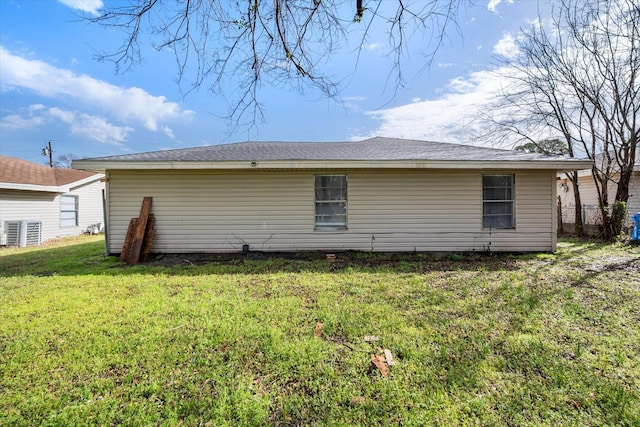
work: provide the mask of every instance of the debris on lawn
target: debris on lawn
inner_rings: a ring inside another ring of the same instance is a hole
[[[375,347],[376,353],[370,353],[371,361],[373,366],[378,369],[378,370],[383,377],[388,377],[389,373],[389,367],[396,365],[392,354],[390,350],[378,346]],[[381,341],[379,337],[374,335],[369,335],[364,337],[364,340],[373,346],[375,342]]]
[[[345,338],[339,338],[323,335],[323,322],[317,322],[315,327],[314,334],[315,336],[344,346],[353,351],[363,352],[370,355],[371,363],[370,370],[378,370],[383,377],[388,377],[389,373],[389,367],[396,365],[396,363],[390,350],[375,345],[374,343],[380,341],[380,337],[373,335],[368,335],[364,337],[364,341],[369,343],[368,349],[362,348],[358,348],[349,343]]]
[[[388,377],[389,373],[389,369],[384,355],[371,354],[371,358],[372,364],[376,367],[383,377]]]
[[[329,253],[325,253],[325,258],[329,265],[329,271],[335,271],[339,269],[342,269],[346,267],[346,261],[343,259],[338,259],[336,255],[337,254]]]
[[[391,351],[387,349],[385,349],[383,350],[387,365],[390,366],[394,366],[395,364]]]
[[[152,197],[144,197],[141,208],[139,218],[131,218],[125,238],[120,256],[120,261],[125,262],[129,265],[134,265],[141,261],[146,261],[150,253],[153,240],[155,236],[155,217],[151,212]]]
[[[323,323],[318,321],[315,327],[315,336],[318,337],[322,337]]]

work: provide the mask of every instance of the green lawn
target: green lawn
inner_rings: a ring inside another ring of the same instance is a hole
[[[325,259],[231,259],[205,263],[193,262],[188,256],[171,266],[157,264],[126,267],[112,257],[104,257],[102,238],[84,236],[37,248],[0,250],[0,425],[249,425],[463,425],[640,426],[640,247],[563,240],[556,254],[509,256],[454,255],[439,258],[426,255],[351,254],[330,265]],[[383,349],[389,349],[396,362],[385,378],[370,360]],[[377,342],[364,341],[371,334],[380,338]],[[315,332],[318,322],[323,323],[320,337]]]

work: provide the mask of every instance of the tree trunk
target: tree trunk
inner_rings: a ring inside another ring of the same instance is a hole
[[[557,196],[557,234],[561,235],[564,234],[563,222],[562,211],[562,200],[561,196]]]
[[[572,184],[574,196],[575,212],[574,222],[575,224],[575,233],[579,236],[584,236],[584,228],[582,214],[582,206],[579,187],[578,180],[578,172],[572,172],[567,174],[569,177]]]
[[[617,187],[616,195],[615,197],[615,201],[624,202],[628,202],[629,194],[629,186],[633,171],[633,168],[623,168],[621,172]]]
[[[592,176],[598,192],[598,205],[601,215],[601,238],[608,240],[612,237],[611,221],[608,197],[608,178],[610,175],[608,166],[607,169],[607,173],[599,173],[597,169],[592,169]]]

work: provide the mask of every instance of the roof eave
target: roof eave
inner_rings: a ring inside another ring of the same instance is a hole
[[[17,183],[5,182],[0,182],[0,189],[11,190],[27,191],[44,192],[59,193],[69,191],[60,186],[49,186],[30,184]]]
[[[62,186],[60,187],[64,187],[68,189],[65,191],[71,191],[71,190],[94,182],[102,179],[105,177],[104,173],[98,172],[91,176],[86,177],[86,178],[69,183]]]
[[[48,186],[44,185],[20,183],[6,182],[0,182],[0,189],[10,190],[44,192],[57,193],[65,193],[71,191],[76,188],[96,181],[104,178],[104,173],[98,173],[89,177],[62,185],[56,186]]]
[[[591,161],[573,160],[550,160],[546,161],[532,160],[494,160],[490,161],[482,160],[388,160],[368,161],[346,160],[267,160],[245,161],[147,161],[143,162],[121,161],[80,160],[74,161],[73,168],[96,171],[117,170],[189,170],[202,169],[225,170],[287,169],[292,170],[319,169],[523,169],[529,169],[567,171],[591,168]]]

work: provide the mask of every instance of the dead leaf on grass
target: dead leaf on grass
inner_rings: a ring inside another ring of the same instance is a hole
[[[372,362],[379,371],[383,377],[388,377],[389,372],[387,363],[384,355],[381,355],[371,354],[371,360]]]

